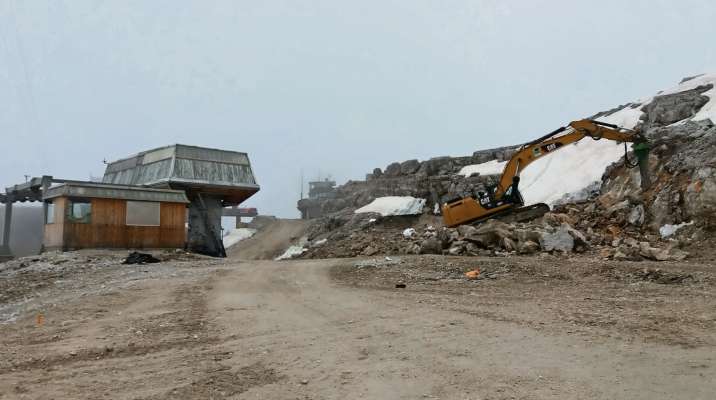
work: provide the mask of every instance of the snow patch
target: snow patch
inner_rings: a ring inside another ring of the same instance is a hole
[[[642,108],[653,99],[649,99],[647,103],[641,102],[636,103],[637,105],[628,106],[607,116],[596,118],[597,121],[614,124],[623,128],[632,129],[638,124],[643,113]]]
[[[305,247],[297,245],[293,245],[288,248],[287,248],[285,252],[279,256],[274,259],[276,260],[284,260],[293,258],[302,254],[307,250]]]
[[[504,168],[507,161],[492,160],[487,162],[478,164],[468,165],[462,168],[457,174],[467,177],[477,174],[482,175],[489,175],[502,174]]]
[[[243,240],[247,239],[251,237],[256,233],[257,229],[245,228],[238,228],[228,232],[222,239],[224,247],[226,248],[230,247]]]
[[[601,181],[595,181],[581,189],[577,191],[564,194],[561,198],[552,203],[555,205],[557,205],[573,203],[577,203],[589,200],[595,198],[599,195],[599,191],[601,187]]]
[[[421,214],[426,201],[425,199],[416,198],[409,196],[388,196],[377,198],[369,204],[356,210],[355,213],[378,213],[383,216],[414,215]]]
[[[670,224],[666,224],[659,228],[659,232],[662,238],[666,238],[671,236],[675,234],[678,230],[686,226],[688,226],[693,225],[694,221],[692,221],[688,223],[683,223],[675,225]]]
[[[552,204],[566,194],[580,191],[594,181],[600,181],[605,169],[611,164],[618,161],[624,154],[623,144],[607,140],[600,140],[596,141],[590,138],[585,138],[580,141],[567,146],[554,155],[538,158],[521,173],[521,192],[527,204],[541,203]]]

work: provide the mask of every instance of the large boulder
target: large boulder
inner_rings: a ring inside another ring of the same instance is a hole
[[[562,225],[553,232],[542,232],[540,239],[540,245],[544,251],[555,251],[570,252],[574,249],[575,243],[574,237],[570,233],[566,226]]]
[[[540,250],[540,245],[536,242],[531,240],[527,240],[523,242],[518,242],[517,249],[517,251],[521,254],[532,254]]]
[[[401,173],[401,164],[396,162],[387,166],[384,174],[389,177],[395,177],[400,175]]]
[[[514,235],[519,245],[531,241],[535,243],[539,243],[541,236],[541,232],[535,229],[514,229]]]
[[[653,260],[660,261],[665,261],[670,259],[668,250],[659,248],[653,247],[647,242],[639,242],[639,253],[642,257]]]
[[[699,86],[693,89],[667,95],[657,96],[648,104],[641,109],[645,112],[642,118],[644,123],[643,128],[647,129],[653,126],[666,126],[693,116],[709,101],[710,98],[701,94],[713,88],[713,84]]]
[[[400,164],[401,168],[401,174],[406,175],[414,174],[415,173],[419,170],[420,166],[420,162],[418,160],[414,159],[413,160],[409,160],[405,161]]]
[[[441,175],[445,175],[452,174],[455,166],[452,158],[447,156],[439,157],[432,158],[422,163],[419,170],[423,174],[429,176]]]
[[[442,254],[443,246],[441,240],[435,237],[431,237],[422,241],[420,245],[419,252],[421,254]]]
[[[472,160],[473,164],[481,164],[495,159],[495,157],[494,152],[493,152],[489,150],[481,150],[473,153]]]
[[[484,248],[503,247],[504,242],[503,238],[513,239],[512,226],[497,220],[489,220],[476,227],[475,231],[470,231],[468,235],[464,237],[465,240],[479,245]]]
[[[471,225],[461,225],[457,227],[458,234],[462,237],[467,237],[476,232],[477,228]]]
[[[645,212],[643,204],[639,204],[634,206],[629,214],[627,218],[627,222],[632,225],[637,226],[642,226],[645,221]]]

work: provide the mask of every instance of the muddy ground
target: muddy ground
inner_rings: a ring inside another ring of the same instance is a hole
[[[456,399],[712,399],[716,389],[716,295],[713,264],[705,263],[647,263],[609,262],[590,257],[462,257],[422,256],[331,260],[267,261],[218,260],[169,255],[159,264],[123,265],[119,254],[106,257],[81,253],[59,263],[37,261],[19,269],[0,271],[3,292],[0,331],[0,399],[59,399],[95,398],[144,399],[354,399],[404,399],[427,398]],[[463,273],[479,267],[481,279],[467,280]]]

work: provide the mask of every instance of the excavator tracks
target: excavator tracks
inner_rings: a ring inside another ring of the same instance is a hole
[[[521,222],[525,222],[539,218],[551,210],[548,205],[543,203],[539,203],[514,209],[509,209],[500,213],[492,214],[484,218],[471,222],[470,225],[477,225],[489,219],[495,219],[506,223]]]

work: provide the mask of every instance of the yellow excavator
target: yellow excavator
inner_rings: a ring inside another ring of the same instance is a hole
[[[472,196],[446,202],[441,207],[444,225],[448,227],[478,223],[491,218],[495,218],[508,222],[524,221],[540,217],[550,210],[548,205],[541,203],[524,207],[524,201],[519,191],[519,173],[534,161],[587,137],[597,140],[604,139],[623,142],[625,149],[625,162],[630,168],[646,162],[648,155],[648,145],[645,137],[638,132],[611,124],[588,119],[582,119],[571,123],[520,147],[507,163],[496,186],[489,188],[487,192],[479,192]],[[638,162],[628,160],[626,142],[635,143],[634,149]],[[641,171],[648,171],[645,167]]]

